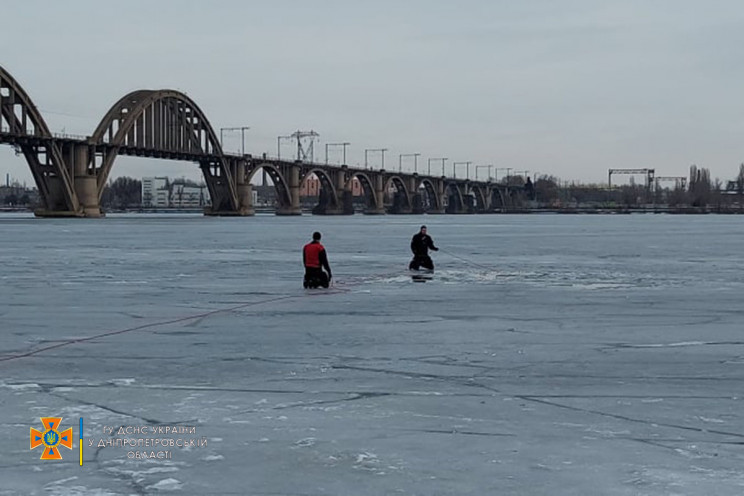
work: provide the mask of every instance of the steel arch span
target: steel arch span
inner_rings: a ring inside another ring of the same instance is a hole
[[[444,190],[448,197],[447,213],[462,213],[464,209],[465,204],[462,191],[459,184],[455,181],[450,181],[445,183]]]
[[[321,189],[320,195],[321,197],[321,202],[327,202],[327,206],[332,208],[337,209],[339,205],[339,201],[338,194],[332,179],[324,168],[318,167],[314,167],[310,168],[306,168],[300,172],[300,190],[304,187],[309,179],[314,176],[320,181]]]
[[[253,178],[259,171],[264,170],[271,179],[275,189],[277,201],[280,208],[289,208],[291,205],[291,193],[286,180],[281,171],[274,164],[263,162],[259,162],[248,171],[245,179],[245,183],[250,183]]]
[[[484,188],[478,185],[474,185],[470,188],[475,196],[475,207],[478,212],[484,212],[488,211],[489,207],[488,196]]]
[[[356,178],[361,185],[367,207],[366,212],[370,213],[379,211],[382,207],[382,199],[377,197],[374,181],[367,172],[359,171],[353,171],[347,176],[346,189],[351,190],[352,188],[352,181]]]
[[[312,212],[329,215],[354,213],[354,179],[361,184],[366,202],[365,214],[384,214],[394,184],[395,192],[390,213],[445,213],[445,203],[451,203],[446,210],[461,213],[491,210],[491,205],[512,204],[514,190],[509,188],[502,190],[488,183],[463,181],[441,177],[353,168],[295,160],[285,160],[224,153],[213,127],[197,104],[182,92],[167,89],[159,90],[141,89],[125,95],[109,109],[91,137],[53,135],[28,94],[8,72],[0,66],[0,144],[9,144],[26,158],[39,191],[41,203],[35,215],[51,217],[100,217],[102,195],[117,156],[124,155],[176,160],[197,163],[203,172],[212,201],[212,207],[204,210],[206,215],[253,215],[251,180],[257,169],[266,169],[276,187],[279,206],[277,215],[301,215],[300,190],[306,177],[313,173],[321,179],[323,198]],[[475,206],[471,200],[466,209],[463,196],[476,199]]]
[[[90,139],[97,147],[96,159],[91,165],[97,180],[97,194],[100,199],[117,155],[131,155],[198,162],[204,174],[215,209],[236,211],[240,208],[237,187],[237,170],[233,170],[223,154],[217,135],[201,109],[186,94],[173,90],[137,90],[125,96],[115,103],[103,118]]]
[[[0,131],[3,135],[3,141],[14,145],[24,156],[30,168],[45,208],[49,210],[67,211],[75,215],[81,215],[79,201],[75,191],[74,178],[75,171],[65,166],[65,162],[60,145],[54,138],[39,111],[21,85],[0,65]]]
[[[411,194],[403,179],[398,175],[392,175],[386,179],[383,187],[384,191],[388,191],[389,187],[394,186],[396,190],[402,197],[406,207],[410,209],[411,205]]]
[[[438,193],[437,188],[430,178],[424,178],[419,181],[419,183],[416,190],[424,189],[424,193],[427,201],[424,204],[424,211],[440,212],[443,208],[442,199]]]

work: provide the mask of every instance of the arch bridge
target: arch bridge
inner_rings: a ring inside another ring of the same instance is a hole
[[[214,129],[196,103],[182,92],[171,90],[138,90],[125,95],[110,108],[92,134],[86,137],[53,134],[27,93],[7,71],[0,67],[0,144],[9,144],[25,157],[38,189],[42,205],[35,212],[37,216],[80,217],[101,217],[100,202],[117,156],[124,155],[194,162],[201,168],[213,204],[204,211],[208,215],[253,215],[251,178],[260,170],[265,170],[276,187],[277,215],[300,215],[300,191],[305,181],[317,176],[321,185],[320,202],[313,212],[320,214],[350,214],[354,212],[352,185],[357,180],[362,186],[367,214],[400,213],[484,213],[507,208],[519,191],[515,188],[493,183],[424,175],[338,166],[224,153]]]

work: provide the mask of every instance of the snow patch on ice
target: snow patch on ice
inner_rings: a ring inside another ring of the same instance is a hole
[[[0,387],[6,388],[15,391],[35,390],[41,387],[37,384],[33,383],[17,384],[9,384],[4,382],[0,382]]]
[[[301,439],[293,444],[297,447],[307,447],[314,446],[316,443],[316,438],[312,437],[308,437],[308,438]]]
[[[74,480],[78,479],[78,477],[77,476],[73,476],[71,477],[51,482],[47,484],[46,485],[46,486],[59,485],[61,485]]]
[[[175,491],[179,490],[183,487],[183,483],[176,479],[168,478],[160,481],[153,485],[147,486],[147,489],[162,491]]]
[[[135,383],[137,379],[131,378],[114,378],[116,379],[111,379],[109,382],[114,385],[119,386],[129,386]]]
[[[55,496],[119,496],[120,493],[114,493],[100,488],[90,489],[84,486],[74,486],[52,485],[46,486],[45,490]]]

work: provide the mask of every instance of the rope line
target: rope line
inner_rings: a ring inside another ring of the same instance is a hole
[[[74,344],[82,343],[106,337],[137,331],[179,323],[202,318],[221,313],[229,312],[253,306],[301,297],[298,295],[286,295],[278,297],[254,302],[245,303],[227,308],[219,309],[183,317],[145,324],[120,330],[106,332],[82,338],[72,339],[24,353],[0,357],[0,362],[29,357],[45,351],[56,349]]]
[[[495,267],[488,266],[468,259],[455,254],[447,250],[440,248],[440,252],[441,251],[449,255],[454,258],[464,262],[483,269],[486,270],[491,271],[495,270]]]
[[[68,346],[74,344],[87,342],[106,337],[112,336],[185,322],[208,317],[217,314],[230,312],[254,306],[292,299],[307,297],[329,295],[347,293],[351,291],[349,288],[328,288],[331,290],[312,294],[292,295],[284,295],[268,299],[257,301],[244,303],[230,307],[203,312],[188,316],[150,323],[124,329],[106,332],[87,337],[67,340],[56,344],[33,350],[28,352],[0,357],[0,362],[8,361],[33,356],[43,352]]]
[[[230,312],[250,307],[309,296],[317,296],[350,293],[352,287],[370,281],[378,281],[401,273],[397,270],[365,277],[353,278],[349,280],[333,281],[328,291],[309,294],[293,295],[284,295],[258,301],[242,303],[230,307],[203,312],[187,316],[149,323],[123,329],[109,331],[86,337],[72,339],[26,352],[4,356],[0,356],[0,362],[4,362],[33,356],[48,351],[72,345],[93,341],[97,339],[160,327],[208,317],[216,314]],[[439,249],[451,256],[464,262],[490,270],[491,268],[465,259],[446,250]]]

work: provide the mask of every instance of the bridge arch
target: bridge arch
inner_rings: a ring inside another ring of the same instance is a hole
[[[471,190],[474,194],[476,203],[475,207],[477,212],[483,212],[487,211],[488,207],[487,194],[484,190],[484,188],[477,184],[471,186]]]
[[[80,210],[79,200],[75,192],[73,171],[67,170],[60,148],[50,139],[53,137],[45,121],[27,93],[9,72],[0,65],[0,133],[8,135],[5,141],[17,147],[23,154],[30,168],[46,210],[64,210],[78,214]]]
[[[397,192],[396,197],[402,199],[402,203],[400,200],[394,200],[393,209],[401,208],[409,212],[412,206],[411,195],[403,180],[400,176],[394,175],[387,178],[384,184],[383,190],[387,193],[391,185],[395,187]]]
[[[314,175],[319,179],[321,188],[319,202],[319,206],[329,206],[336,209],[339,205],[339,198],[333,180],[324,169],[317,167],[312,167],[303,171],[300,176],[300,191],[304,187],[310,177]]]
[[[462,192],[460,186],[457,182],[450,181],[445,184],[445,194],[448,199],[447,213],[460,213],[464,210],[465,204]]]
[[[121,154],[128,154],[199,162],[205,177],[213,203],[218,208],[238,210],[238,201],[234,175],[230,172],[215,131],[198,105],[185,94],[172,90],[137,90],[126,95],[113,105],[103,118],[91,137],[91,141],[96,144],[100,155],[93,164],[97,178],[98,194],[100,198],[116,157]]]
[[[507,203],[506,198],[503,191],[501,187],[496,186],[492,188],[491,193],[491,210],[500,210],[507,207]]]
[[[283,176],[281,172],[275,165],[268,163],[259,163],[250,170],[245,180],[246,183],[250,183],[255,174],[261,170],[265,170],[267,174],[271,179],[275,188],[278,207],[283,208],[291,207],[291,197],[290,190],[285,177]]]
[[[417,190],[423,189],[426,196],[427,200],[424,205],[430,209],[436,212],[440,212],[442,206],[441,199],[437,192],[437,189],[435,185],[431,180],[427,178],[422,178],[419,182],[417,186]]]
[[[374,184],[369,175],[361,171],[352,171],[349,175],[346,182],[345,189],[350,190],[352,189],[352,183],[355,177],[361,185],[366,201],[367,209],[374,211],[378,209],[381,205],[378,205],[378,199],[376,195]]]

